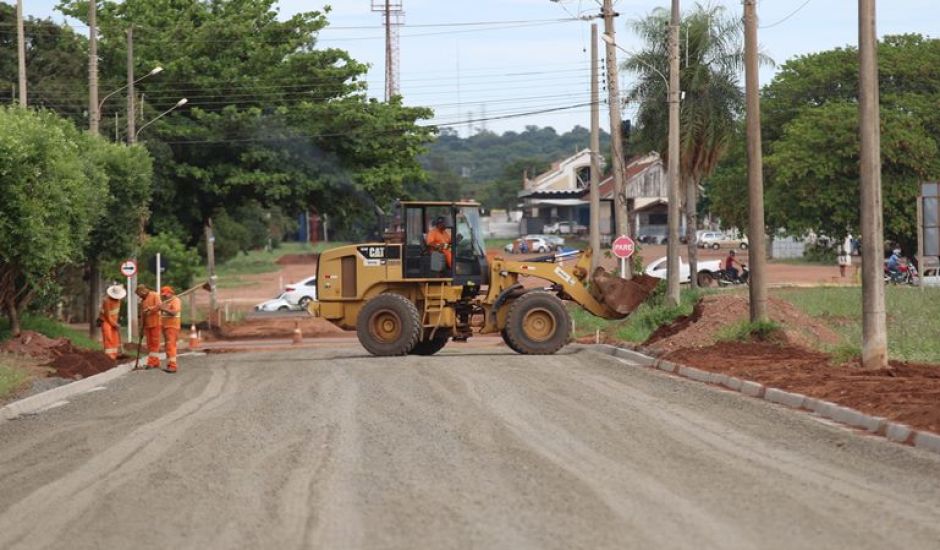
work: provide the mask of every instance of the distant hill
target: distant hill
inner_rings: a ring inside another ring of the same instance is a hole
[[[590,146],[590,133],[588,129],[578,126],[563,134],[558,134],[554,128],[530,126],[521,132],[506,132],[501,135],[485,131],[463,139],[450,129],[444,129],[420,161],[431,177],[427,184],[409,186],[408,191],[413,199],[434,200],[451,200],[459,198],[474,198],[481,201],[488,208],[504,208],[514,206],[516,193],[521,187],[523,172],[528,170],[530,177],[548,168],[553,163]],[[609,134],[601,131],[601,151],[609,151]]]

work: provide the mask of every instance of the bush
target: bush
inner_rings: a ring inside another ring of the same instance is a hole
[[[152,288],[156,287],[156,274],[149,268],[149,263],[159,251],[162,260],[166,260],[167,269],[162,275],[161,284],[172,286],[178,293],[193,285],[193,280],[196,274],[200,269],[201,263],[197,250],[187,247],[177,236],[166,233],[161,233],[157,235],[148,237],[144,242],[138,257],[139,270],[138,281]],[[111,276],[111,272],[104,275]],[[119,273],[115,277],[122,277]]]

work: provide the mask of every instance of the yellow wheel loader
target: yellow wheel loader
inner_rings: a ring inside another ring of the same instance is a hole
[[[599,267],[589,279],[592,250],[582,251],[574,266],[567,267],[556,260],[555,254],[521,261],[508,261],[499,256],[488,258],[480,226],[479,204],[474,202],[400,202],[383,241],[335,248],[321,253],[317,268],[317,301],[310,304],[310,312],[345,329],[355,329],[362,345],[375,356],[431,355],[441,350],[450,340],[465,341],[474,333],[499,333],[510,348],[521,354],[553,354],[571,340],[572,321],[563,301],[573,301],[596,316],[608,319],[624,318],[647,298],[659,280],[643,275],[628,281],[611,275]],[[542,285],[522,285],[525,279],[544,281]]]

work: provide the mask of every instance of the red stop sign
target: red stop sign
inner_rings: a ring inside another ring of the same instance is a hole
[[[626,259],[632,256],[635,250],[635,243],[629,236],[621,235],[612,243],[612,254],[621,259]]]

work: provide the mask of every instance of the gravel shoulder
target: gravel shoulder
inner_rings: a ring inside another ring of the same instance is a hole
[[[5,548],[249,548],[265,547],[386,548],[800,548],[931,548],[940,538],[940,456],[848,432],[800,413],[652,371],[631,368],[612,358],[576,348],[552,357],[523,357],[504,350],[449,346],[441,356],[375,359],[353,344],[327,348],[185,358],[180,375],[134,372],[56,409],[0,426],[0,547]]]

